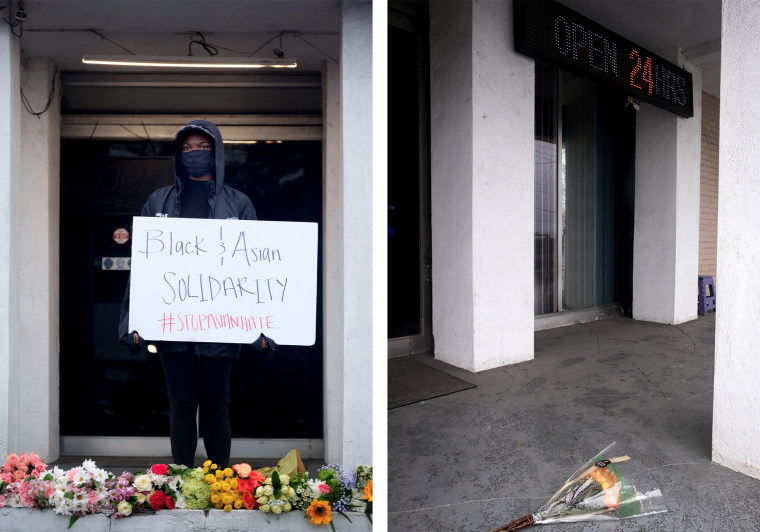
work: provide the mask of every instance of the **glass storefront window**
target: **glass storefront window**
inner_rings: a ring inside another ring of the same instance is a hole
[[[129,271],[105,267],[103,258],[129,258],[131,241],[121,244],[114,238],[115,229],[124,228],[131,232],[131,221],[152,191],[173,181],[172,142],[63,140],[61,148],[61,218],[60,231],[61,319],[60,392],[61,434],[65,436],[168,436],[168,407],[162,365],[156,356],[133,357],[117,340],[119,313]],[[317,337],[314,347],[283,346],[275,355],[259,355],[246,345],[232,371],[230,409],[233,438],[321,438],[323,429],[321,284],[318,280]],[[227,184],[249,195],[261,220],[322,222],[322,149],[320,141],[290,141],[263,143],[225,144]],[[260,407],[260,396],[277,397],[277,415],[271,415]],[[321,279],[321,249],[317,279]]]
[[[633,109],[625,106],[626,99],[623,93],[567,72],[536,63],[535,170],[535,315],[541,315],[561,311],[578,310],[614,303],[630,304],[631,296],[635,116]]]

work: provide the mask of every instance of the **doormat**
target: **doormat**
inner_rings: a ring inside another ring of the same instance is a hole
[[[475,385],[415,360],[411,357],[406,356],[388,360],[388,410],[476,387]]]

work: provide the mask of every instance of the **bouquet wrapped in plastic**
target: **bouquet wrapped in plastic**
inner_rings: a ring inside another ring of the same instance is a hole
[[[626,463],[631,459],[627,456],[614,457],[610,452],[613,443],[576,471],[567,481],[536,513],[527,515],[491,532],[513,532],[532,525],[590,520],[615,520],[654,514],[667,511],[660,490],[652,485],[644,474],[629,474],[626,470]]]

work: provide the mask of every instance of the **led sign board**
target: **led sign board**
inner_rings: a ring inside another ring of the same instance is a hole
[[[685,117],[693,117],[692,75],[684,69],[643,48],[555,1],[543,0],[515,0],[515,46],[518,51],[569,70],[611,83],[643,101],[660,107]]]

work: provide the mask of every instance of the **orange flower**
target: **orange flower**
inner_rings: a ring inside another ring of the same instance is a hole
[[[313,500],[306,513],[311,519],[310,522],[315,525],[321,525],[325,526],[331,522],[331,509],[328,501]]]
[[[364,491],[364,495],[365,499],[369,502],[373,502],[373,482],[370,480],[365,486]]]

